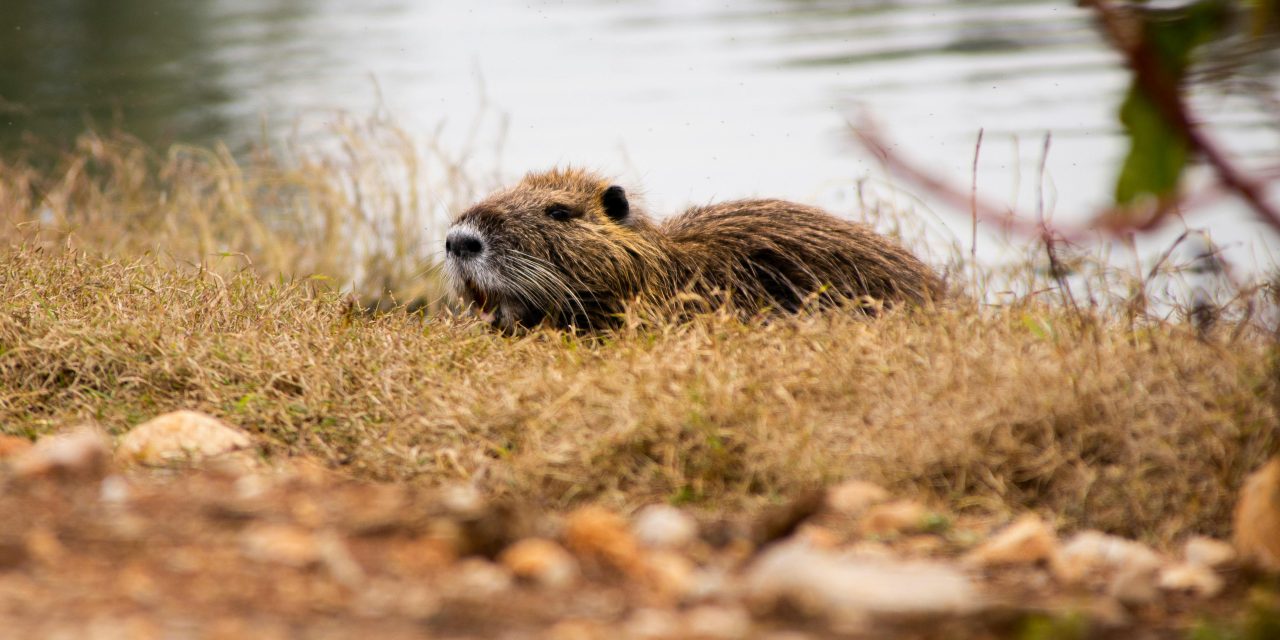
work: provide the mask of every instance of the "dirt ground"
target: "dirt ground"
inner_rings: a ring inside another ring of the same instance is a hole
[[[490,502],[469,487],[424,488],[408,483],[372,483],[346,479],[303,459],[268,467],[250,457],[219,458],[197,469],[124,469],[99,455],[34,472],[20,463],[2,464],[0,492],[0,635],[12,638],[776,638],[1144,638],[1148,637],[1261,638],[1279,622],[1280,596],[1265,578],[1227,563],[1216,572],[1225,581],[1212,597],[1197,596],[1195,588],[1125,595],[1116,591],[1115,582],[1089,575],[1065,583],[1060,572],[1035,554],[1007,563],[974,562],[974,551],[1003,525],[928,512],[923,517],[867,484],[819,492],[747,519],[696,517],[669,507],[627,517],[594,507],[553,514],[527,504]],[[877,511],[849,501],[890,505]]]

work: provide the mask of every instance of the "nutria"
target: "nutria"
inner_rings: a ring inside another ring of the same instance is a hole
[[[615,324],[629,302],[687,307],[690,300],[712,305],[726,304],[747,315],[770,310],[796,311],[809,305],[853,304],[864,308],[932,300],[941,290],[940,281],[931,269],[895,243],[863,225],[842,220],[816,208],[780,200],[741,200],[696,207],[657,223],[629,202],[625,189],[585,170],[558,169],[526,176],[515,186],[494,194],[463,212],[451,225],[446,242],[446,270],[462,298],[504,331],[546,323],[563,328],[596,329]]]

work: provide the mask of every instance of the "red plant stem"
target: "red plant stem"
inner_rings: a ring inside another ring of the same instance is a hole
[[[990,222],[1000,227],[1025,236],[1039,237],[1047,233],[1064,240],[1075,241],[1083,239],[1089,232],[1083,229],[1070,229],[1042,224],[1017,213],[1010,207],[1001,207],[979,198],[975,192],[966,193],[891,151],[888,144],[871,123],[864,122],[859,125],[850,124],[852,132],[858,141],[885,164],[887,169],[919,185],[957,210],[968,208],[976,219]]]

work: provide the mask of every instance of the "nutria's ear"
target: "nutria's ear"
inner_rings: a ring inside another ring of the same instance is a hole
[[[624,189],[616,184],[606,189],[602,197],[602,203],[605,213],[612,219],[616,221],[620,221],[626,218],[629,212],[629,204]]]

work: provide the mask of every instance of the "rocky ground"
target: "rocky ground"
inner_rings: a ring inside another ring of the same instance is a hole
[[[855,480],[813,492],[752,519],[692,512],[658,503],[625,515],[590,505],[565,513],[542,512],[535,505],[493,501],[467,485],[426,488],[412,483],[369,483],[345,479],[306,458],[264,463],[246,433],[203,414],[179,411],[140,425],[114,441],[93,428],[74,429],[36,441],[7,436],[0,440],[0,618],[4,636],[18,638],[309,638],[314,637],[561,638],[1030,638],[1137,637],[1264,638],[1280,631],[1280,590],[1266,571],[1280,568],[1280,460],[1252,476],[1238,505],[1235,544],[1197,536],[1165,551],[1093,530],[1060,535],[1042,516],[1028,514],[1010,523],[960,517],[894,497],[876,485]]]

